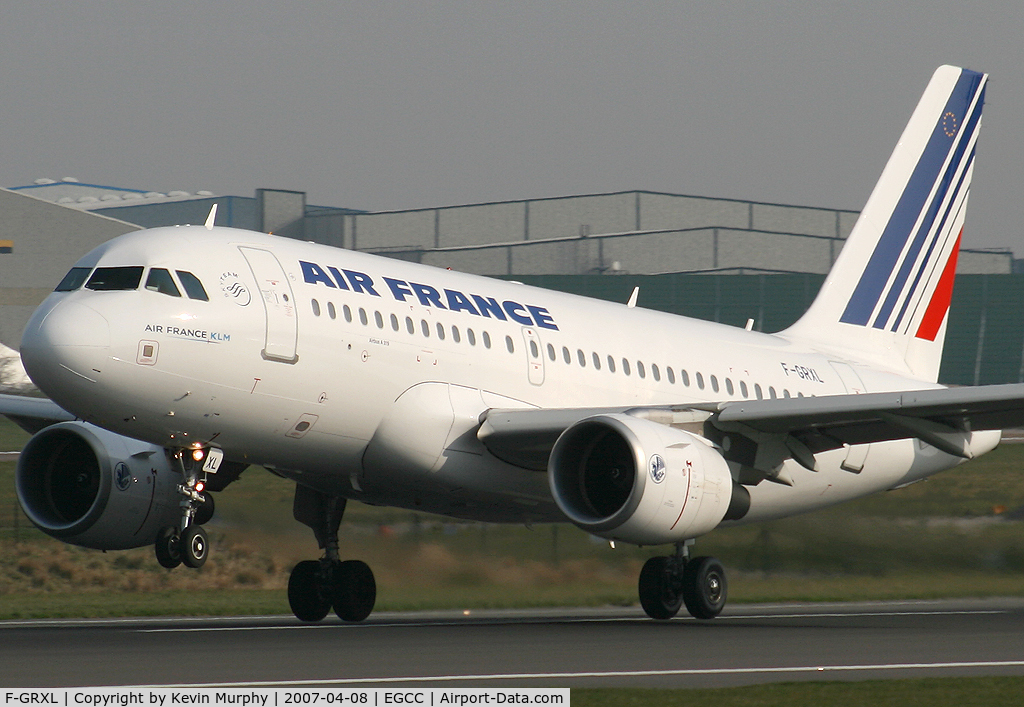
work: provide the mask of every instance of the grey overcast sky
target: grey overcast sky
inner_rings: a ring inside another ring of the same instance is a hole
[[[259,187],[306,190],[310,203],[384,210],[637,189],[860,210],[934,68],[945,62],[991,73],[964,241],[966,247],[1007,247],[1024,257],[1024,5],[1018,0],[861,2],[660,2],[322,1],[212,0],[75,2],[36,0],[6,3],[0,13],[0,58],[3,68],[0,186],[20,186],[44,176],[158,191],[208,189],[219,194],[251,195]]]

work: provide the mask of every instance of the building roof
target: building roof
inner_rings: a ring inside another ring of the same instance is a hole
[[[201,190],[192,193],[181,190],[161,192],[86,183],[81,182],[74,178],[66,177],[60,180],[44,178],[37,179],[33,184],[9,188],[10,190],[69,207],[88,210],[140,204],[176,202],[209,198],[215,196],[211,191]]]

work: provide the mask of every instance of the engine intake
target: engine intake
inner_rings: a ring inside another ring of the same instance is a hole
[[[677,542],[707,533],[726,517],[733,494],[733,480],[723,457],[703,438],[662,424],[621,414],[606,414],[584,419],[564,431],[553,447],[548,466],[549,484],[556,503],[569,520],[585,531],[603,537],[643,545]]]
[[[179,495],[176,488],[181,477],[170,466],[162,448],[115,434],[84,422],[65,422],[46,428],[32,437],[21,452],[16,473],[16,489],[21,506],[30,520],[46,534],[69,543],[104,550],[126,549],[151,544],[160,528],[180,521]]]

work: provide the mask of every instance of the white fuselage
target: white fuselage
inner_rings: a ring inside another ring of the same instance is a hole
[[[893,371],[879,370],[786,338],[328,247],[233,229],[179,226],[118,237],[82,260],[80,266],[166,268],[194,273],[206,289],[208,301],[145,289],[106,291],[81,289],[51,295],[31,320],[22,346],[27,369],[42,389],[72,413],[116,432],[165,446],[215,445],[229,458],[265,466],[303,484],[364,501],[489,520],[518,521],[564,520],[552,502],[545,474],[510,466],[489,455],[473,437],[480,414],[490,408],[562,408],[701,403],[775,397],[816,396],[936,387]],[[750,488],[753,503],[745,522],[810,510],[923,478],[962,461],[912,439],[821,453],[819,473],[786,462],[793,486],[764,482]],[[996,445],[998,433],[975,434],[971,444],[978,454]],[[403,443],[410,451],[389,457]],[[382,450],[373,456],[375,434]]]

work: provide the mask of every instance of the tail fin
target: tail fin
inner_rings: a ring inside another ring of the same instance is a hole
[[[808,312],[784,334],[792,338],[823,343],[846,352],[850,357],[904,372],[922,380],[937,381],[984,99],[987,75],[951,66],[942,66],[935,72],[828,277]]]

